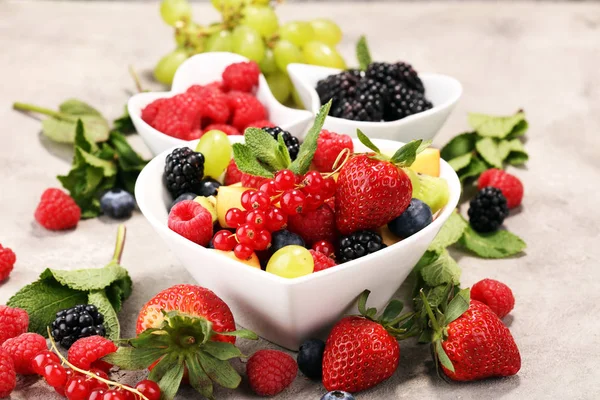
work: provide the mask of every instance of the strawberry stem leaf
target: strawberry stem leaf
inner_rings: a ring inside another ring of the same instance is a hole
[[[241,378],[235,369],[231,366],[229,362],[219,360],[207,353],[201,351],[197,353],[198,359],[203,370],[214,382],[226,388],[233,389],[237,388],[241,382]]]
[[[434,345],[435,347],[435,353],[437,356],[437,358],[442,365],[449,370],[453,372],[455,371],[452,363],[447,354],[443,348],[441,341],[442,340],[437,340]]]
[[[213,341],[206,343],[203,347],[203,351],[220,360],[224,361],[235,358],[239,358],[243,355],[240,350],[232,344],[227,342],[218,342]]]
[[[404,305],[402,301],[396,299],[392,299],[388,304],[384,310],[380,319],[382,324],[386,325],[398,317],[403,309]]]
[[[414,140],[406,144],[396,151],[396,153],[391,157],[391,162],[401,167],[407,167],[411,166],[414,162],[418,153],[422,146],[423,140],[419,139],[420,140]]]
[[[359,297],[358,302],[358,309],[360,314],[364,316],[366,316],[367,312],[366,307],[367,300],[370,294],[370,290],[364,290]]]
[[[204,371],[201,367],[196,354],[188,354],[186,357],[186,366],[188,370],[189,376],[189,381],[191,386],[199,393],[204,397],[210,400],[214,399],[213,392],[213,386],[212,381],[208,375]]]
[[[125,370],[139,370],[147,368],[163,356],[168,352],[168,348],[142,348],[140,349],[132,347],[120,347],[117,351],[102,358],[103,361],[117,366]]]
[[[449,324],[461,316],[469,308],[470,302],[470,290],[471,289],[467,288],[460,291],[452,300],[449,304],[447,309],[445,313],[445,324]]]
[[[359,129],[357,129],[357,136],[360,142],[368,148],[378,154],[382,154],[379,148]]]
[[[245,339],[252,340],[258,340],[258,335],[252,331],[251,331],[247,329],[239,329],[239,330],[228,332],[218,332],[219,335],[224,336],[233,336]]]
[[[158,383],[161,390],[161,400],[172,400],[174,399],[181,384],[183,378],[184,372],[184,367],[183,358],[180,356],[175,364],[170,367],[164,374]]]

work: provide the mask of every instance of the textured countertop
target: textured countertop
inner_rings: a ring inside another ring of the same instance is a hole
[[[359,35],[368,34],[375,60],[409,60],[420,71],[441,72],[455,76],[464,84],[464,97],[434,143],[442,146],[451,136],[466,129],[466,112],[511,113],[523,106],[530,122],[527,145],[531,158],[525,169],[513,171],[523,180],[526,190],[523,210],[507,220],[507,227],[528,241],[527,256],[490,262],[458,254],[465,287],[485,277],[497,278],[512,287],[518,302],[508,323],[519,346],[524,364],[517,377],[466,384],[448,384],[437,378],[427,347],[402,342],[400,368],[388,382],[358,395],[358,399],[418,398],[459,399],[503,398],[508,399],[588,399],[600,396],[600,324],[596,316],[600,311],[600,217],[598,213],[600,172],[600,57],[600,3],[506,3],[470,2],[351,4],[336,3],[288,4],[279,9],[282,20],[328,16],[338,21],[346,34],[341,50],[352,61],[354,44]],[[111,256],[117,223],[103,218],[81,222],[76,230],[63,233],[46,232],[33,221],[33,212],[44,188],[60,186],[54,177],[69,170],[69,149],[51,145],[40,134],[40,122],[11,110],[11,102],[18,100],[53,107],[69,97],[80,97],[111,117],[119,116],[133,86],[126,68],[131,63],[141,70],[151,68],[159,57],[173,47],[172,31],[160,21],[156,4],[111,2],[30,2],[0,1],[0,47],[1,51],[0,132],[0,243],[15,250],[19,259],[9,280],[0,286],[0,304],[37,277],[44,268],[73,268],[103,266]],[[133,335],[136,312],[156,292],[177,283],[191,282],[191,278],[139,213],[127,222],[128,238],[122,263],[128,268],[135,283],[135,291],[120,314],[125,336]],[[325,389],[299,376],[292,387],[280,395],[280,399],[319,399]],[[50,399],[58,398],[45,384],[25,381],[11,399]],[[244,383],[239,391],[217,391],[218,399],[254,399]],[[217,14],[206,4],[194,4],[194,13],[203,22],[215,20]],[[241,345],[245,354],[270,345],[264,341]],[[189,389],[180,391],[180,399],[199,397]],[[139,137],[133,137],[134,146],[149,155]],[[135,383],[136,375],[125,375],[125,382]]]

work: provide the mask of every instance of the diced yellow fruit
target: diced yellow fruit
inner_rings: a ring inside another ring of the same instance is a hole
[[[233,251],[212,250],[227,257],[247,265],[254,268],[261,269],[260,263],[258,258],[256,254],[252,252],[252,256],[248,259],[246,260],[242,260],[236,257]]]
[[[244,187],[238,186],[221,186],[218,191],[217,198],[216,197],[217,202],[216,207],[218,219],[220,225],[225,228],[229,228],[225,221],[225,216],[228,210],[232,208],[237,208],[242,209],[241,202],[241,196],[245,191],[250,189]]]
[[[401,239],[393,234],[386,225],[384,225],[378,229],[378,232],[382,238],[384,244],[388,246],[390,246],[400,241]]]
[[[213,223],[217,221],[217,213],[216,204],[217,202],[215,197],[214,196],[206,197],[202,196],[198,196],[193,200],[203,206],[206,209],[211,213]]]
[[[240,182],[235,183],[228,186],[238,187],[242,187],[242,183]]]
[[[439,177],[440,173],[440,150],[433,148],[427,148],[417,156],[414,163],[409,167],[414,171],[419,173],[437,177]]]

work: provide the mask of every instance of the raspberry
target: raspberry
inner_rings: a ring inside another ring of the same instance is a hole
[[[9,248],[4,248],[0,243],[0,283],[7,279],[12,270],[14,265],[16,261],[16,256],[14,252]]]
[[[524,190],[522,182],[517,177],[499,169],[490,169],[481,174],[478,180],[478,189],[481,189],[485,187],[490,186],[500,189],[507,201],[507,207],[510,209],[520,206],[523,196]]]
[[[241,92],[231,92],[228,96],[229,105],[233,110],[232,125],[242,132],[249,124],[253,122],[267,119],[267,111],[260,101],[257,98],[250,94]]]
[[[323,240],[331,242],[336,242],[337,236],[334,211],[325,203],[315,210],[295,215],[288,216],[288,230],[301,236],[309,247],[314,243]]]
[[[222,75],[224,86],[230,90],[233,90],[245,92],[251,92],[254,87],[258,85],[259,81],[260,70],[258,64],[252,60],[248,62],[242,62],[229,65],[224,71]]]
[[[281,392],[293,382],[296,376],[298,367],[296,361],[290,356],[283,352],[275,350],[258,350],[248,361],[246,367],[246,372],[251,389],[257,394],[261,396],[272,396]]]
[[[276,124],[268,120],[260,120],[251,123],[246,127],[265,128],[272,128],[276,127]]]
[[[52,230],[64,230],[74,228],[80,220],[81,214],[81,210],[72,198],[60,189],[52,188],[48,188],[42,195],[34,215],[38,223],[47,229]]]
[[[237,130],[234,126],[226,124],[211,124],[205,127],[202,133],[205,133],[211,130],[219,130],[223,132],[228,135],[241,135],[240,131]]]
[[[224,185],[231,185],[236,183],[241,182],[242,177],[243,173],[239,170],[236,164],[234,159],[231,159],[227,168],[225,172],[224,183]]]
[[[259,176],[250,175],[242,172],[241,178],[241,182],[243,187],[252,188],[258,189],[267,178]]]
[[[313,162],[319,172],[332,172],[334,164],[341,151],[348,148],[351,153],[354,151],[352,139],[347,135],[334,133],[326,130],[322,130],[317,141],[317,148],[314,155]]]
[[[175,232],[191,241],[206,247],[213,235],[213,225],[211,213],[198,203],[192,200],[184,200],[173,207],[169,213],[168,222],[168,227]]]
[[[199,129],[202,115],[200,101],[196,95],[188,93],[182,93],[174,96],[161,103],[157,113],[151,125],[159,131],[170,136],[182,139],[187,139],[190,134],[195,130]]]
[[[314,265],[314,272],[316,272],[330,268],[337,265],[335,261],[330,257],[324,254],[311,249],[309,251],[313,257]]]
[[[10,355],[4,350],[0,348],[0,398],[4,398],[9,396],[16,386],[16,374],[13,361]]]
[[[29,324],[29,316],[25,310],[18,308],[12,308],[4,305],[0,305],[0,345],[4,343],[8,339],[16,337],[26,332]]]
[[[2,348],[12,357],[16,372],[25,375],[35,374],[32,368],[31,361],[40,352],[48,349],[46,339],[42,336],[36,333],[24,333],[19,336],[7,340],[2,344]]]
[[[480,301],[490,307],[490,308],[499,318],[503,318],[505,316],[514,308],[515,300],[511,289],[503,283],[492,279],[484,279],[474,284],[471,290],[471,299]]]
[[[167,99],[161,98],[163,99],[158,99],[149,104],[142,110],[141,115],[142,120],[146,122],[147,124],[152,125],[155,118],[159,110]]]
[[[110,340],[100,336],[89,336],[78,340],[71,346],[68,352],[68,361],[72,364],[81,369],[88,370],[91,368],[97,368],[105,371],[112,366],[104,361],[100,361],[101,358],[116,351],[117,351],[117,346]]]
[[[225,123],[229,119],[230,111],[226,95],[213,87],[194,85],[188,89],[187,93],[195,95],[199,101],[199,109],[202,116],[202,125],[214,123]]]

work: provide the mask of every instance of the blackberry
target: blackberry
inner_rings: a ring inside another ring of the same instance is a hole
[[[298,138],[292,135],[288,132],[279,127],[266,127],[262,129],[269,133],[273,138],[277,140],[279,135],[282,135],[292,161],[296,159],[299,151],[300,143]]]
[[[433,107],[432,103],[427,100],[423,94],[415,90],[411,89],[404,83],[397,82],[394,87],[387,87],[391,90],[390,101],[387,108],[385,118],[386,121],[392,121],[404,118],[411,115],[430,109]]]
[[[371,64],[370,64],[366,71],[365,75],[387,85],[388,87],[393,86],[397,82],[403,83],[411,89],[423,94],[425,93],[424,85],[418,75],[418,74],[410,64],[402,62],[398,62],[393,64],[389,63],[382,63],[376,62]]]
[[[387,247],[383,242],[382,237],[375,232],[363,230],[364,231],[358,231],[351,234],[340,239],[337,257],[340,263],[350,261],[362,257],[380,250]]]
[[[69,349],[74,342],[83,337],[94,336],[94,335],[105,336],[106,332],[103,324],[104,320],[104,316],[97,309],[94,305],[88,304],[86,305],[77,305],[71,308],[62,310],[56,313],[56,318],[52,325],[52,335],[55,341],[60,343],[62,347]]]
[[[506,199],[499,189],[492,187],[485,187],[479,191],[477,195],[470,201],[470,207],[468,211],[471,226],[475,230],[482,233],[493,232],[497,230],[502,224],[505,218],[508,216],[509,212]]]
[[[362,75],[362,72],[358,70],[348,70],[335,75],[331,75],[317,83],[316,90],[319,96],[322,105],[333,99],[332,110],[346,98],[353,97],[356,86],[360,80]],[[339,116],[332,113],[329,114],[333,116]]]
[[[383,120],[384,114],[384,109],[386,104],[389,100],[389,92],[385,85],[370,78],[363,78],[356,87],[355,97],[351,100],[344,103],[341,112],[341,118],[352,120],[378,122]]]
[[[188,147],[176,148],[172,153],[167,156],[164,170],[163,179],[165,185],[172,196],[175,199],[183,193],[190,192],[197,194],[202,190],[203,183],[201,181],[204,175],[204,157],[200,152],[195,152]]]

